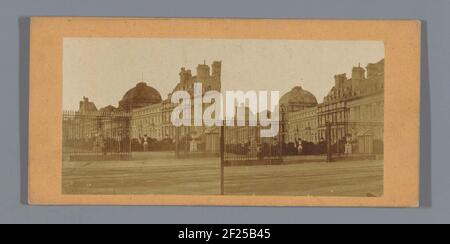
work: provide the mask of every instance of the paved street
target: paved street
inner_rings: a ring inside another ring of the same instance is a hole
[[[170,155],[162,153],[152,153],[148,155],[136,155],[136,160],[130,161],[80,162],[63,162],[63,193],[68,194],[170,194],[209,195],[220,194],[220,167],[218,158],[190,159],[176,160]],[[296,195],[305,196],[309,195],[318,196],[378,196],[383,194],[383,161],[351,161],[353,162],[315,163],[279,165],[230,167],[225,169],[225,193],[232,195]]]

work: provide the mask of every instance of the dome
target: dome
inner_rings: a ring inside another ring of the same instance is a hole
[[[106,113],[112,113],[117,111],[117,107],[116,109],[114,106],[110,105],[105,107],[100,109],[99,112]]]
[[[312,107],[318,105],[318,103],[316,98],[311,92],[304,90],[302,87],[298,86],[293,88],[290,92],[286,93],[280,100],[280,105],[285,108],[286,108],[290,111],[297,111],[308,107]]]
[[[119,107],[123,109],[128,111],[137,108],[139,108],[158,103],[162,102],[162,98],[159,92],[154,88],[148,85],[144,82],[139,83],[133,88],[126,92],[122,99],[119,103]]]

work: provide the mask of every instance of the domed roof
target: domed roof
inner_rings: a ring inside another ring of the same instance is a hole
[[[290,107],[292,110],[292,107],[296,107],[301,108],[315,106],[318,104],[316,97],[310,92],[305,90],[302,87],[298,86],[293,88],[290,92],[286,93],[280,100],[280,104],[281,106]],[[298,110],[296,109],[294,108],[294,110]]]
[[[107,106],[103,108],[102,107],[99,111],[103,113],[111,113],[117,111],[117,108],[113,107],[115,106],[110,105],[108,106]]]
[[[119,107],[126,110],[130,110],[136,108],[138,108],[154,104],[159,103],[163,100],[159,92],[154,88],[148,85],[144,82],[139,83],[133,88],[126,92],[122,99],[119,103]]]

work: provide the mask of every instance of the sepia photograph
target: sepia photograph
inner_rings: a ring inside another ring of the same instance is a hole
[[[29,203],[34,204],[200,206],[232,206],[419,207],[419,168],[420,37],[421,23],[417,21],[394,21],[227,19],[99,18],[33,18],[30,46],[30,118]]]
[[[349,197],[378,198],[384,195],[384,120],[385,46],[383,41],[341,40],[223,39],[188,38],[72,37],[64,37],[62,45],[62,157],[61,190],[64,195],[198,195]]]
[[[448,223],[450,219],[450,184],[447,142],[450,135],[449,91],[450,35],[449,0],[387,0],[282,0],[216,1],[194,0],[106,0],[84,1],[62,0],[21,0],[0,2],[1,53],[0,57],[2,105],[0,160],[0,223],[21,224],[153,224],[149,232],[151,239],[161,239],[167,242],[264,241],[278,243],[280,239],[300,236],[297,227],[289,228],[288,224],[353,224]]]

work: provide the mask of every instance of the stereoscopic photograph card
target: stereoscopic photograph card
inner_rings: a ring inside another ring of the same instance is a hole
[[[32,17],[30,39],[29,204],[48,205],[199,205],[222,206],[325,206],[354,207],[419,207],[420,47],[421,25],[419,21],[345,20],[189,19]]]

